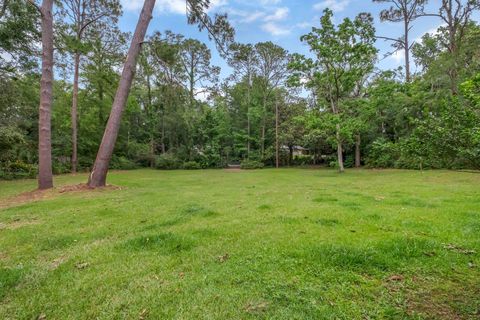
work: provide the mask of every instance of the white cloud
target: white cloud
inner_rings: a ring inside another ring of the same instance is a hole
[[[262,25],[262,29],[267,32],[274,36],[282,36],[287,35],[291,33],[291,30],[283,27],[273,22],[268,22]]]
[[[260,0],[260,4],[264,6],[275,5],[279,4],[282,1],[280,0]]]
[[[141,9],[144,1],[140,0],[122,0],[121,3],[122,7],[127,11],[135,11]]]
[[[155,9],[163,13],[186,14],[186,0],[159,0],[156,4]],[[126,11],[136,11],[140,10],[143,6],[144,0],[121,0],[121,4]],[[215,10],[219,7],[224,6],[228,3],[228,0],[211,0],[210,5],[209,11]]]
[[[398,65],[402,63],[404,63],[405,51],[403,50],[399,50],[390,55],[390,58],[395,61],[396,64]]]
[[[403,64],[405,60],[405,51],[403,50],[398,50],[389,56],[389,58],[393,60],[397,65]],[[424,32],[414,39],[413,42],[420,43],[421,43],[422,39],[422,37],[426,34],[434,35],[438,34],[438,28],[445,25],[443,24],[442,24],[438,26],[428,30]]]
[[[297,23],[296,26],[297,28],[304,29],[308,28],[312,26],[313,26],[311,22],[303,22],[301,23]]]
[[[249,23],[253,22],[264,17],[265,15],[265,13],[263,12],[258,11],[245,15],[245,18],[241,20],[243,21],[241,22]]]
[[[162,12],[166,12],[180,14],[185,14],[186,12],[186,1],[184,0],[159,0],[161,1],[157,1],[157,9],[158,9]]]
[[[350,0],[324,0],[324,1],[314,4],[313,8],[316,10],[322,10],[326,8],[328,8],[335,12],[339,12],[344,10],[345,9],[346,9],[350,2]]]
[[[287,16],[288,18],[289,10],[287,7],[279,7],[281,8],[277,8],[272,14],[265,17],[264,20],[267,21],[279,21],[285,19]]]
[[[447,26],[445,25],[447,24],[441,24],[436,27],[430,29],[421,34],[416,38],[415,37],[414,42],[421,43],[423,35],[429,34],[432,36],[438,35],[439,33],[438,28]]]

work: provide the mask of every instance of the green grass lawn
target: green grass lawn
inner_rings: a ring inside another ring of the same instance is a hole
[[[326,169],[267,169],[258,171],[162,171],[144,170],[110,173],[108,182],[122,189],[62,193],[54,192],[43,200],[5,207],[9,197],[35,188],[36,181],[0,182],[0,234],[0,319],[80,319],[480,319],[480,173],[437,171],[422,172],[390,170],[381,171],[353,170],[341,175]],[[86,182],[85,175],[56,177],[56,186]]]

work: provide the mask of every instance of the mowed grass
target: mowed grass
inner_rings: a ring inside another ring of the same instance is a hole
[[[342,175],[327,169],[267,169],[258,171],[162,171],[144,170],[110,173],[108,182],[122,189],[55,193],[42,200],[0,209],[0,319],[122,319],[480,319],[480,173],[439,171],[351,170]],[[35,181],[0,182],[0,204],[11,196],[35,188]],[[76,184],[87,180],[85,175],[56,177],[56,185]]]

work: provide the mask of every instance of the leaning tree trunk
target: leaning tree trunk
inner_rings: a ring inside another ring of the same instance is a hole
[[[53,187],[52,165],[51,144],[51,117],[53,82],[53,17],[52,13],[53,9],[53,0],[44,0],[41,7],[42,49],[42,73],[40,87],[39,125],[39,143],[38,147],[39,157],[39,166],[38,185],[39,189],[48,189]]]
[[[105,186],[109,163],[112,156],[119,130],[121,121],[121,117],[124,109],[135,73],[137,59],[150,21],[152,17],[152,12],[155,4],[155,0],[145,0],[144,5],[137,24],[132,41],[123,70],[122,74],[112,107],[110,115],[97,155],[93,168],[90,174],[88,183],[89,187],[100,187]]]
[[[77,127],[78,121],[78,102],[79,80],[79,73],[80,57],[80,53],[76,51],[74,61],[74,78],[73,87],[72,102],[71,115],[72,137],[72,150],[71,167],[72,173],[76,173],[77,171],[78,156],[77,147],[78,125]]]

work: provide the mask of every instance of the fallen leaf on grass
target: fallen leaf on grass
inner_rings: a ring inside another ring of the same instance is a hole
[[[52,261],[51,266],[50,266],[52,270],[58,269],[57,268],[65,261],[65,257],[62,256],[62,257],[57,258]]]
[[[268,305],[268,303],[266,302],[262,302],[258,303],[248,303],[246,307],[245,306],[245,311],[249,313],[258,313],[263,312],[267,309]]]
[[[180,272],[179,275],[179,276],[182,280],[185,276],[185,273],[184,272]]]
[[[404,280],[404,277],[400,275],[393,275],[389,277],[388,280],[389,281],[400,281]]]
[[[429,251],[431,252],[423,252],[423,254],[429,257],[437,256],[435,255],[437,254],[433,251]]]
[[[46,320],[47,319],[45,314],[40,314],[37,318],[37,320]]]
[[[82,270],[80,269],[84,269],[88,267],[89,265],[89,263],[85,262],[81,263],[79,263],[75,265],[76,268]]]
[[[222,263],[223,263],[229,259],[229,254],[227,253],[223,255],[218,257],[219,262]]]
[[[145,320],[148,316],[148,311],[147,309],[143,309],[140,314],[139,316],[139,320]]]

